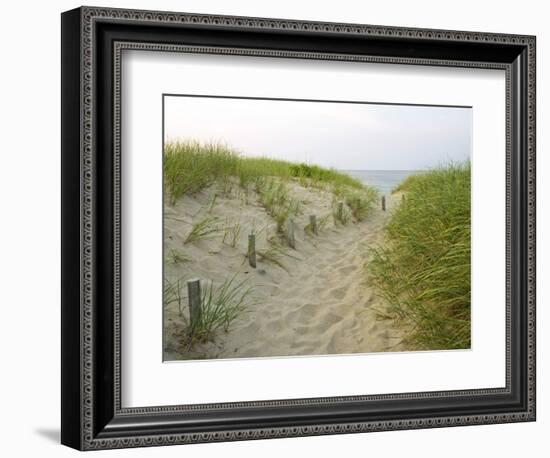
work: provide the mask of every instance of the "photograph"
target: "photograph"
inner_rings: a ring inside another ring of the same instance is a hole
[[[380,352],[463,350],[471,348],[471,197],[472,107],[383,103],[363,101],[316,100],[177,94],[163,94],[163,156],[163,361],[362,354]]]

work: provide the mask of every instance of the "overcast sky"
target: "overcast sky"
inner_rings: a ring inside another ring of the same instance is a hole
[[[472,110],[467,108],[429,107],[364,104],[228,99],[167,96],[165,100],[165,140],[193,139],[205,142],[224,142],[246,156],[264,156],[298,162],[303,162],[344,170],[421,170],[452,161],[463,161],[471,157]]]

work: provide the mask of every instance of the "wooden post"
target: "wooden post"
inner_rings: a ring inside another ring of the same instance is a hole
[[[288,243],[291,248],[295,249],[295,244],[294,227],[294,223],[293,219],[289,219],[288,221],[287,228],[287,237]]]
[[[382,211],[386,211],[386,196],[384,195],[382,195],[381,202]]]
[[[192,279],[187,282],[189,303],[190,322],[192,330],[201,320],[202,316],[201,299],[201,292],[200,279]]]
[[[251,267],[256,268],[256,259],[255,240],[255,236],[252,232],[248,237],[248,257],[249,263]]]
[[[402,203],[406,202],[405,201],[405,194],[402,194]]]
[[[309,217],[311,230],[313,234],[318,235],[318,231],[316,215],[310,215]]]
[[[341,201],[339,201],[337,205],[337,220],[341,222],[342,222],[343,218],[343,202]]]

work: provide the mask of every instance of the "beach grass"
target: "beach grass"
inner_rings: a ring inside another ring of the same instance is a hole
[[[406,198],[395,209],[385,229],[385,245],[371,250],[372,258],[367,267],[369,280],[390,305],[394,316],[405,321],[411,330],[406,340],[414,349],[461,349],[470,348],[470,272],[471,235],[470,222],[470,162],[462,164],[453,164],[409,177],[394,190],[406,193]]]
[[[408,191],[409,188],[414,185],[414,183],[422,179],[424,172],[417,172],[417,173],[410,175],[402,181],[396,186],[391,190],[392,194],[399,192],[404,192]],[[440,167],[440,169],[444,169],[446,167],[442,166],[444,167]]]
[[[352,216],[356,221],[362,221],[366,219],[374,208],[375,203],[378,201],[378,193],[375,188],[368,186],[363,186],[360,188],[353,187],[339,183],[335,183],[331,189],[335,198],[333,204],[334,220],[339,223],[345,225]],[[345,206],[342,213],[338,211],[338,202],[344,202]]]
[[[168,253],[167,257],[167,261],[168,261],[174,264],[180,264],[191,261],[191,258],[190,258],[186,255],[178,250],[173,249]]]
[[[199,240],[212,237],[219,233],[223,231],[219,224],[219,219],[216,217],[205,217],[193,225],[189,233],[183,243],[186,244],[195,242]]]
[[[256,185],[258,181],[263,179],[266,177],[276,177],[284,179],[289,179],[292,177],[289,164],[288,162],[264,157],[245,157],[239,156],[237,152],[233,153],[238,159],[236,173],[239,180],[239,185],[243,188],[247,189],[250,185]]]
[[[263,250],[258,250],[257,253],[260,259],[260,261],[276,265],[284,270],[288,273],[289,272],[286,266],[283,262],[283,258],[288,257],[286,258],[297,260],[302,260],[297,257],[290,254],[288,248],[282,245],[276,241],[271,241],[270,245],[267,249]]]
[[[256,187],[260,202],[270,216],[275,220],[277,233],[284,234],[284,229],[289,217],[299,214],[300,210],[300,203],[296,198],[292,196],[290,189],[286,182],[276,178],[262,178],[257,180]]]
[[[164,148],[164,185],[173,205],[182,195],[191,195],[217,182],[221,184],[222,193],[226,193],[231,186],[231,179],[236,178],[239,185],[242,189],[247,189],[251,186],[257,187],[266,178],[277,178],[283,182],[287,180],[295,180],[304,186],[330,189],[337,193],[346,190],[360,192],[369,191],[374,194],[374,189],[366,186],[359,180],[347,174],[332,169],[301,163],[296,163],[264,157],[244,157],[228,146],[220,143],[203,143],[192,140],[168,141]]]
[[[235,219],[226,221],[226,224],[223,229],[223,234],[222,243],[223,243],[233,248],[235,248],[240,235],[242,230],[241,220],[237,218]]]
[[[182,278],[174,282],[165,281],[164,292],[164,300],[165,306],[176,301],[178,309],[185,325],[182,344],[190,351],[196,344],[215,341],[221,332],[228,332],[233,322],[253,304],[253,288],[247,284],[247,279],[238,280],[236,274],[227,278],[216,287],[213,281],[206,282],[201,294],[200,301],[201,312],[198,320],[191,322],[186,309],[186,296],[184,292],[186,284]]]
[[[195,141],[186,141],[184,142],[167,142],[164,148],[164,184],[169,193],[172,205],[180,197],[186,194],[193,194],[210,185],[217,180],[235,173],[238,161],[238,157],[228,148],[221,144],[210,143],[205,145]]]
[[[319,219],[317,223],[318,228],[318,232],[321,233],[326,229],[331,218],[331,214],[327,214],[319,218]]]
[[[178,279],[174,281],[170,281],[165,278],[164,280],[163,293],[163,297],[164,305],[166,306],[173,303],[177,303],[179,313],[182,314],[183,312],[184,298],[182,293],[182,289],[184,285],[183,279]]]
[[[344,194],[345,201],[353,216],[358,221],[364,221],[370,213],[378,199],[378,193],[372,188],[366,188],[365,190],[357,191],[358,190],[349,191]]]
[[[333,220],[335,225],[339,224],[343,225],[347,225],[351,218],[351,213],[348,207],[344,205],[344,201],[339,199],[335,196],[333,200],[331,205]]]
[[[231,325],[251,304],[251,296],[253,289],[247,285],[247,280],[237,281],[237,274],[225,279],[217,288],[212,281],[206,284],[201,297],[201,317],[195,324],[188,323],[188,336],[190,345],[199,342],[205,342],[214,340],[219,331],[228,332]]]
[[[361,181],[347,174],[339,172],[335,170],[321,167],[315,165],[301,164],[289,164],[291,176],[298,179],[304,185],[321,185],[325,185],[335,187],[346,187],[357,190],[363,190],[366,188]]]

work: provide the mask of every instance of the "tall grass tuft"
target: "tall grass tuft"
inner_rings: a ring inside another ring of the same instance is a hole
[[[358,221],[363,221],[370,213],[378,199],[378,193],[372,188],[367,188],[364,190],[345,193],[345,201],[353,216]]]
[[[406,341],[416,349],[462,349],[470,347],[470,272],[470,233],[470,162],[463,164],[454,164],[410,177],[398,188],[408,196],[395,210],[386,228],[386,247],[372,250],[372,259],[368,267],[370,281],[391,306],[394,316],[405,320],[412,330]]]
[[[215,143],[203,144],[196,141],[183,141],[179,142],[168,142],[164,149],[164,180],[166,189],[173,205],[179,197],[188,194],[193,194],[210,185],[218,179],[234,175],[237,169],[238,157],[235,153],[224,145]]]
[[[334,198],[331,205],[333,221],[335,225],[340,224],[346,226],[350,220],[351,216],[351,212],[342,200],[337,200],[339,199]]]
[[[164,280],[163,293],[163,298],[165,306],[175,302],[178,306],[178,310],[180,314],[182,314],[183,300],[182,289],[184,285],[183,279],[179,279],[173,282],[172,282],[165,278]]]
[[[256,185],[256,189],[259,195],[260,202],[270,216],[275,220],[278,234],[284,233],[284,228],[289,217],[300,213],[300,202],[292,196],[286,183],[280,179],[272,178],[262,178],[257,181]]]
[[[206,284],[201,296],[201,312],[200,320],[192,323],[183,315],[186,325],[186,342],[184,342],[189,348],[198,343],[202,343],[210,341],[214,341],[219,332],[228,332],[233,322],[252,305],[252,300],[253,288],[247,285],[247,279],[241,281],[237,281],[237,274],[225,279],[223,283],[215,288],[212,281]]]
[[[238,240],[241,233],[242,228],[241,224],[240,219],[237,218],[232,220],[228,220],[223,230],[223,236],[222,243],[223,243],[233,248],[235,248]]]
[[[283,258],[286,257],[296,260],[301,260],[299,258],[290,254],[288,249],[276,241],[272,241],[269,247],[265,250],[257,250],[257,254],[262,262],[270,263],[278,266],[284,270],[288,273],[289,272],[286,266],[283,262]]]
[[[199,240],[209,238],[214,236],[222,231],[219,225],[219,218],[215,217],[206,217],[196,223],[192,226],[191,230],[187,236],[183,243],[186,244],[198,241]]]
[[[165,306],[173,303],[177,303],[179,313],[184,321],[184,344],[189,351],[195,344],[214,341],[220,332],[228,332],[233,322],[253,304],[253,288],[247,285],[247,279],[237,282],[237,273],[231,277],[226,278],[219,286],[215,287],[213,281],[207,282],[201,293],[201,311],[200,320],[191,323],[187,308],[188,303],[185,295],[186,283],[183,278],[171,282],[165,279],[164,284],[164,302]]]
[[[170,263],[176,264],[185,263],[191,261],[191,258],[189,257],[185,254],[177,250],[173,249],[167,254],[167,261],[172,262]]]
[[[332,191],[335,197],[333,203],[333,207],[338,200],[345,202],[347,207],[346,211],[351,212],[351,216],[357,221],[362,221],[368,217],[379,197],[377,189],[367,186],[363,186],[360,188],[355,188],[337,183],[333,185]],[[343,224],[346,224],[350,217],[349,213],[347,216],[335,214],[334,220]],[[346,222],[341,220],[347,218]]]

